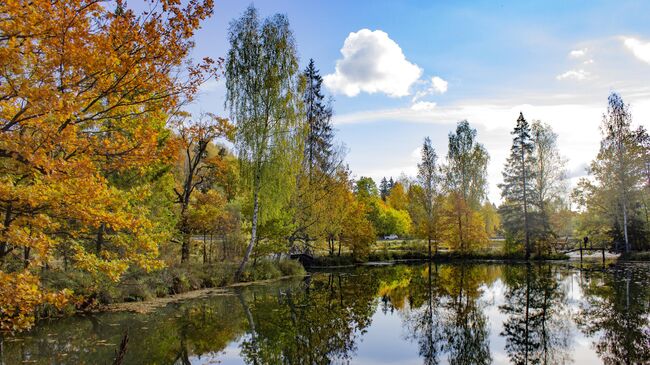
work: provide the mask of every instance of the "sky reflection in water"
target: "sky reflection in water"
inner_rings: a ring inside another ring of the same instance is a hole
[[[4,339],[0,364],[13,364],[27,361],[37,364],[83,364],[110,363],[125,328],[130,330],[125,364],[276,364],[280,363],[425,364],[509,364],[513,363],[568,364],[619,363],[628,359],[630,363],[650,362],[650,328],[648,324],[650,269],[645,264],[610,267],[605,272],[597,265],[576,269],[577,263],[563,264],[443,264],[378,267],[363,267],[340,272],[314,273],[311,277],[243,288],[228,294],[171,305],[150,314],[112,313],[65,319],[42,324],[33,331],[15,338]]]

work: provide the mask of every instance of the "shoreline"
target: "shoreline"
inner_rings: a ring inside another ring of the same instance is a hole
[[[100,305],[90,310],[84,311],[76,311],[75,315],[84,314],[95,314],[109,312],[128,312],[146,314],[171,304],[189,300],[225,295],[235,295],[234,290],[244,287],[271,283],[294,278],[302,278],[326,270],[350,269],[357,267],[376,267],[406,264],[424,264],[430,261],[438,263],[495,263],[510,264],[541,263],[545,262],[550,263],[574,262],[580,261],[579,257],[574,256],[543,258],[534,258],[528,261],[517,257],[506,257],[495,255],[486,257],[467,256],[467,257],[440,256],[431,260],[427,258],[414,258],[383,260],[377,260],[339,265],[313,265],[305,267],[305,274],[285,275],[276,278],[233,283],[227,285],[196,289],[177,294],[173,294],[139,301],[126,301]],[[646,263],[649,261],[632,257],[623,257],[608,255],[607,261],[617,263]],[[582,261],[591,262],[600,261],[600,256],[585,256]],[[50,317],[50,319],[64,318],[65,316],[58,317]]]
[[[203,288],[166,296],[153,298],[141,301],[123,302],[107,304],[94,309],[89,313],[118,312],[131,312],[143,314],[149,313],[155,310],[163,307],[169,304],[180,302],[187,300],[204,298],[222,295],[233,295],[233,290],[238,288],[275,282],[285,280],[292,278],[304,277],[310,274],[307,273],[303,275],[287,275],[271,279],[260,280],[245,282],[233,283],[228,285],[209,288]]]

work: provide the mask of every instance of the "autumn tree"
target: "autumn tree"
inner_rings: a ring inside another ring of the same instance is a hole
[[[406,210],[408,205],[408,198],[404,184],[401,182],[396,182],[390,190],[388,195],[385,200],[387,205],[397,210]]]
[[[124,2],[118,1],[113,5],[95,1],[11,1],[0,2],[0,65],[0,192],[3,217],[0,232],[0,256],[3,274],[11,279],[2,281],[2,285],[39,285],[34,276],[38,269],[51,260],[56,248],[66,244],[76,267],[97,273],[101,272],[116,280],[132,263],[150,269],[161,266],[157,259],[157,246],[160,239],[142,201],[147,195],[147,186],[132,186],[127,190],[110,185],[107,175],[119,172],[146,173],[152,161],[165,156],[165,122],[185,101],[191,99],[206,74],[214,74],[215,64],[211,59],[186,69],[188,55],[193,45],[192,36],[202,21],[212,13],[212,0],[184,3],[166,0],[142,13],[127,8]],[[13,265],[25,247],[31,250],[32,258],[28,267]],[[3,331],[30,326],[30,314],[18,309],[28,320],[3,325]],[[18,304],[0,305],[4,310],[23,307]],[[35,303],[47,301],[46,296],[34,296]]]
[[[270,214],[278,211],[280,205],[287,200],[294,182],[289,181],[295,174],[290,169],[295,165],[297,137],[296,128],[299,124],[298,56],[294,38],[286,16],[278,14],[261,21],[255,8],[251,5],[240,18],[231,22],[228,35],[230,46],[226,61],[226,105],[237,128],[235,141],[239,158],[242,162],[242,179],[250,188],[252,206],[251,219],[251,237],[236,275],[239,279],[257,241],[258,225],[265,219],[259,213]],[[266,205],[262,211],[261,205]]]
[[[529,259],[532,250],[530,237],[529,216],[529,206],[534,178],[534,167],[536,163],[534,152],[534,144],[532,140],[530,126],[521,112],[517,123],[512,133],[514,136],[510,154],[503,171],[503,183],[499,185],[504,202],[501,211],[503,219],[503,225],[511,240],[518,241],[523,238],[525,245],[525,251],[526,259]]]
[[[647,206],[643,203],[648,200],[647,196],[648,172],[648,150],[641,133],[635,132],[631,127],[632,118],[628,106],[617,93],[609,95],[607,112],[603,117],[601,129],[603,137],[598,155],[590,167],[590,179],[581,179],[573,195],[577,202],[584,211],[583,223],[592,222],[586,230],[594,232],[599,227],[607,227],[600,237],[606,236],[608,241],[614,243],[616,249],[628,252],[633,249],[641,249],[648,246]]]
[[[290,250],[300,249],[297,240],[303,243],[302,252],[311,249],[313,241],[317,240],[324,229],[323,225],[327,223],[328,214],[326,200],[337,199],[332,195],[337,189],[337,172],[341,166],[343,157],[341,150],[334,142],[334,132],[331,120],[333,113],[330,100],[326,99],[322,89],[322,78],[312,59],[301,75],[304,88],[302,99],[304,114],[302,121],[304,133],[304,156],[301,170],[296,177],[297,185],[292,203],[288,208],[293,216],[291,230],[288,236]]]
[[[368,222],[366,208],[362,202],[357,200],[352,200],[348,213],[343,223],[343,228],[341,232],[340,239],[343,245],[347,246],[351,250],[353,258],[357,261],[366,261],[370,252],[372,244],[374,244],[376,239],[376,233],[374,228],[369,220]]]
[[[208,146],[217,138],[232,135],[232,127],[228,121],[211,114],[207,114],[197,121],[180,120],[176,124],[177,141],[180,149],[179,174],[179,184],[174,189],[180,209],[179,230],[182,236],[181,263],[189,262],[190,256],[191,227],[189,219],[189,212],[191,197],[196,188],[210,178],[208,175],[215,165],[210,163],[210,158],[215,156],[208,156]]]
[[[484,146],[476,141],[477,131],[471,127],[467,121],[462,121],[458,123],[455,133],[449,133],[449,148],[447,156],[447,165],[445,169],[445,188],[448,193],[448,200],[445,211],[449,239],[463,252],[469,249],[469,244],[483,244],[487,241],[481,219],[477,213],[486,194],[487,178],[487,164],[489,160],[489,156]]]

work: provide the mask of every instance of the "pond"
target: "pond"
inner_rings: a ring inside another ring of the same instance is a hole
[[[122,364],[339,364],[547,364],[650,363],[650,267],[644,264],[615,265],[604,269],[598,265],[579,267],[578,262],[562,263],[506,264],[486,263],[403,265],[358,268],[334,272],[316,272],[307,277],[233,289],[223,294],[172,304],[148,314],[112,313],[72,317],[39,324],[33,331],[3,340],[0,349],[0,364],[111,364],[126,330],[129,336]]]

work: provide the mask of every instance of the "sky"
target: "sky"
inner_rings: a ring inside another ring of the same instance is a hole
[[[499,203],[501,173],[512,142],[511,132],[520,111],[528,121],[540,120],[551,125],[557,134],[560,151],[567,159],[567,168],[571,183],[586,175],[586,167],[599,151],[600,127],[610,92],[618,92],[630,106],[634,126],[650,124],[650,1],[568,1],[564,0],[532,1],[337,1],[258,0],[253,3],[263,18],[278,13],[287,14],[297,43],[302,69],[312,57],[324,78],[325,92],[334,98],[334,123],[338,140],[347,150],[346,161],[355,177],[370,176],[378,182],[383,177],[415,176],[420,147],[425,136],[429,136],[439,156],[447,154],[447,137],[459,121],[466,119],[478,132],[478,141],[486,147],[490,155],[488,168],[489,200]],[[225,57],[228,49],[227,32],[230,21],[241,15],[250,1],[216,0],[213,17],[207,20],[197,34],[193,58]],[[208,112],[228,116],[224,108],[225,83],[223,79],[207,81],[190,112]]]

